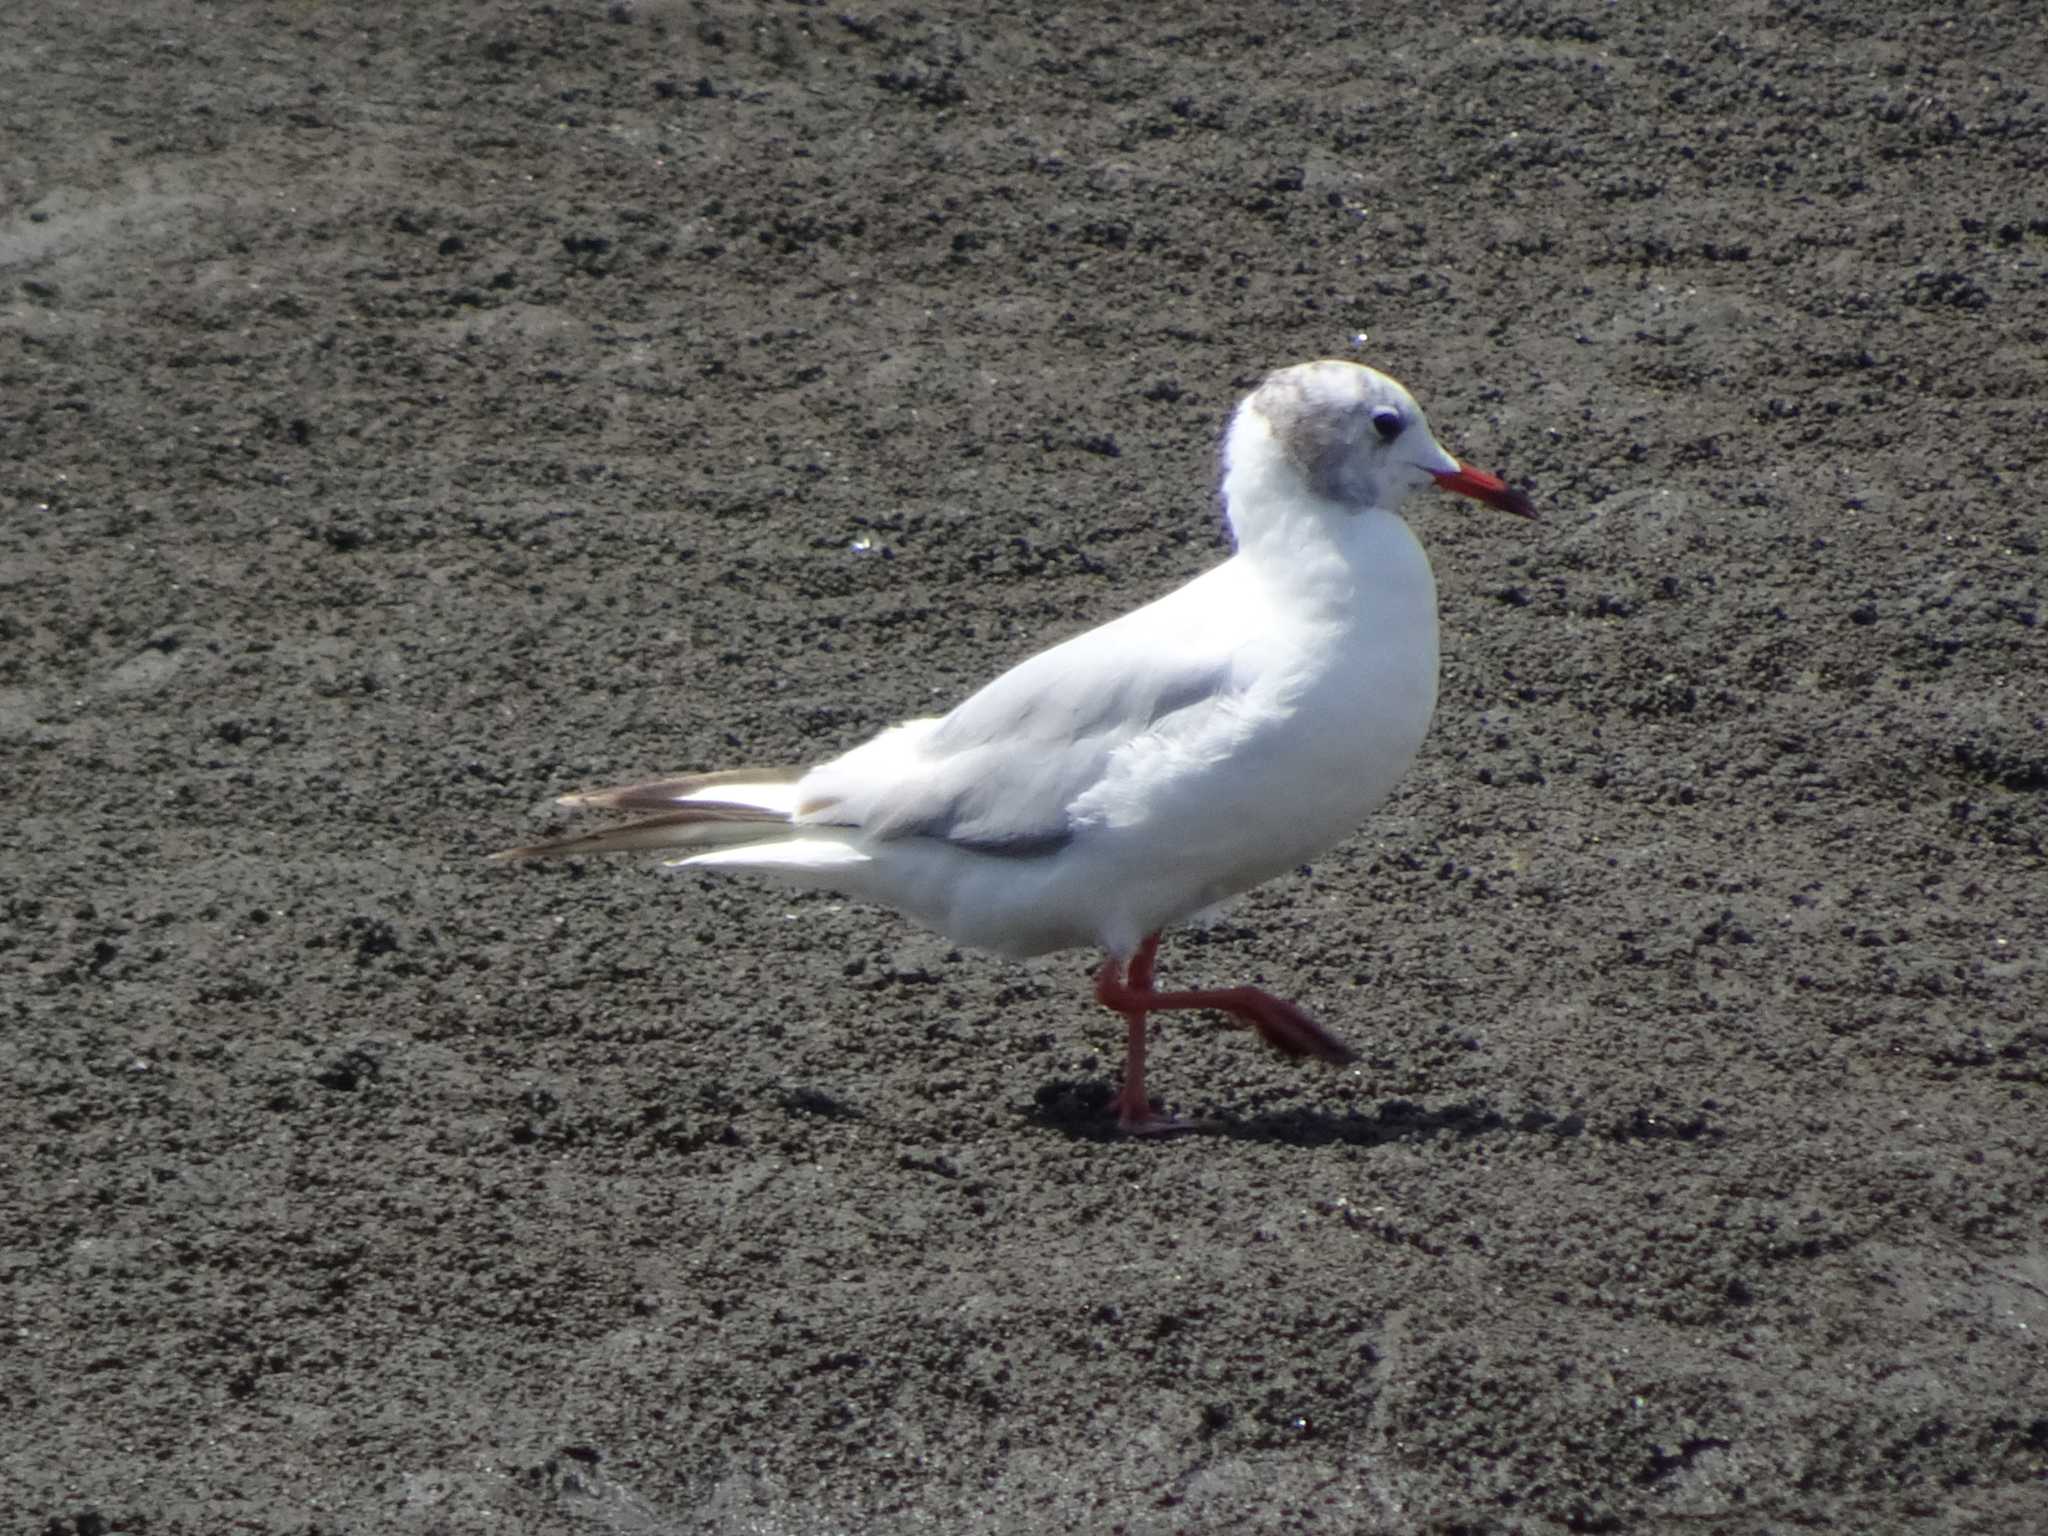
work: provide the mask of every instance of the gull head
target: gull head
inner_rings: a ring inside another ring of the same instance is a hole
[[[1224,446],[1225,492],[1236,525],[1252,503],[1300,504],[1304,498],[1342,512],[1397,511],[1410,492],[1431,482],[1522,516],[1533,515],[1526,495],[1489,474],[1465,466],[1436,443],[1421,407],[1399,382],[1371,368],[1341,359],[1297,364],[1274,372],[1240,404],[1227,433]]]

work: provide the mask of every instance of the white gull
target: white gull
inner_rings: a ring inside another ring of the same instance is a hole
[[[754,872],[892,907],[962,944],[1018,958],[1084,945],[1105,950],[1095,997],[1128,1021],[1119,1124],[1132,1133],[1183,1128],[1152,1110],[1144,1079],[1147,1014],[1198,1008],[1227,1014],[1287,1054],[1346,1064],[1354,1053],[1295,1005],[1249,986],[1160,992],[1153,979],[1160,931],[1297,866],[1345,837],[1378,807],[1414,759],[1435,709],[1439,632],[1432,568],[1399,510],[1411,491],[1432,483],[1519,515],[1532,515],[1527,495],[1441,449],[1413,397],[1396,381],[1360,364],[1326,359],[1275,371],[1238,406],[1224,439],[1222,494],[1236,549],[1228,560],[1146,606],[1022,661],[943,716],[908,721],[817,767],[724,771],[567,795],[562,804],[651,815],[632,824],[498,854],[505,859],[657,848],[679,852],[671,864]]]

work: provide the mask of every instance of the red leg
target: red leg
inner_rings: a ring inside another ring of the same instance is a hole
[[[1108,957],[1097,975],[1097,998],[1124,1015],[1127,1023],[1126,1061],[1118,1101],[1119,1128],[1134,1134],[1155,1134],[1187,1129],[1177,1121],[1152,1114],[1144,1077],[1148,1004],[1152,991],[1159,935],[1148,936],[1132,956],[1121,978],[1117,958]],[[1110,1001],[1112,993],[1120,1000]]]
[[[1271,1046],[1290,1056],[1311,1057],[1342,1065],[1357,1059],[1354,1052],[1295,1005],[1256,988],[1241,987],[1174,992],[1143,991],[1122,983],[1107,966],[1097,983],[1097,998],[1103,1005],[1127,1013],[1136,1005],[1153,1012],[1204,1009],[1222,1012],[1258,1032]],[[1138,971],[1134,956],[1133,975]]]
[[[1152,1133],[1188,1128],[1173,1119],[1154,1116],[1143,1084],[1147,1015],[1153,1011],[1210,1010],[1221,1012],[1258,1032],[1273,1048],[1293,1057],[1312,1057],[1340,1065],[1356,1060],[1356,1053],[1295,1005],[1251,986],[1163,993],[1153,989],[1159,934],[1150,935],[1124,966],[1112,955],[1096,975],[1096,998],[1104,1006],[1124,1014],[1127,1024],[1126,1065],[1118,1102],[1119,1126],[1132,1133]]]
[[[1145,939],[1134,954],[1128,968],[1128,983],[1132,990],[1150,993],[1153,989],[1157,951],[1162,936],[1155,932]]]

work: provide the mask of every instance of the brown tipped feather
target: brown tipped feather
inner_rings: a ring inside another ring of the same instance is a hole
[[[731,770],[655,780],[619,787],[576,792],[558,798],[559,805],[629,811],[660,810],[679,804],[704,790],[740,783],[774,784],[793,783],[803,776],[802,769],[777,768],[748,770]]]
[[[564,838],[537,845],[500,851],[489,856],[494,861],[680,847],[734,845],[776,836],[789,826],[789,818],[781,813],[748,805],[702,802],[680,810],[608,830]]]

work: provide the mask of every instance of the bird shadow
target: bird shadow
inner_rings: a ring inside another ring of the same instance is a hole
[[[1341,1144],[1363,1148],[1448,1137],[1463,1141],[1496,1134],[1540,1135],[1563,1139],[1591,1136],[1612,1141],[1723,1141],[1727,1133],[1702,1114],[1680,1119],[1639,1107],[1596,1123],[1579,1112],[1560,1115],[1538,1108],[1505,1112],[1481,1098],[1434,1108],[1405,1099],[1389,1099],[1369,1110],[1356,1108],[1339,1113],[1303,1107],[1276,1112],[1209,1115],[1190,1120],[1179,1134],[1307,1148]],[[1104,1142],[1136,1140],[1119,1129],[1114,1114],[1112,1088],[1099,1081],[1052,1080],[1041,1086],[1026,1117],[1043,1127],[1080,1140]]]

